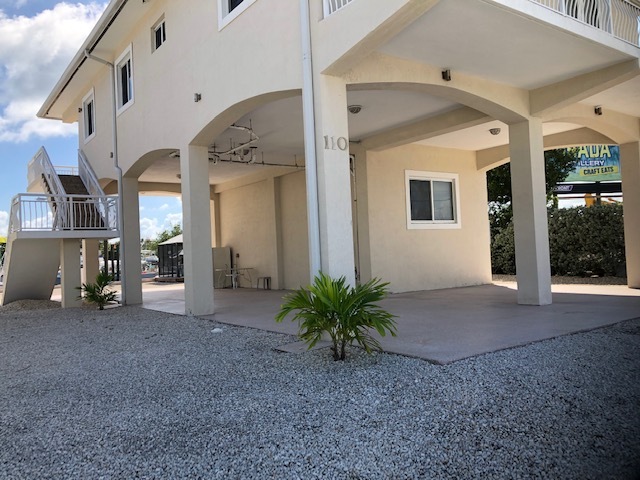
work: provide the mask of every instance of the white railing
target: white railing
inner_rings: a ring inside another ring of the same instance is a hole
[[[66,193],[61,183],[55,168],[54,168],[44,147],[41,147],[28,164],[28,177],[29,185],[36,181],[45,180],[50,190],[50,193],[54,195],[63,195]]]
[[[324,14],[324,18],[334,13],[349,4],[352,0],[323,0]]]
[[[114,232],[118,231],[118,201],[116,197],[100,196],[83,196],[79,195],[69,196],[30,194],[19,194],[13,198],[11,209],[9,225],[9,233],[30,231],[29,232],[77,231],[100,230]]]
[[[78,173],[87,189],[88,193],[95,196],[103,196],[105,195],[93,170],[82,150],[78,150]]]
[[[609,33],[620,39],[640,47],[640,8],[626,0],[531,0],[566,16],[571,17]]]
[[[618,38],[640,47],[640,7],[636,6],[625,0],[612,0],[612,33]]]
[[[54,166],[53,168],[58,175],[68,175],[77,176],[79,173],[78,167],[72,166]]]

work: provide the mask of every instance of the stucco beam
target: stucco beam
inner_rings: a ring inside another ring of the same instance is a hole
[[[531,116],[541,116],[552,110],[561,108],[581,101],[587,98],[631,79],[640,74],[640,60],[635,59],[584,74],[533,90],[530,93]]]
[[[260,182],[272,178],[296,172],[300,170],[300,168],[288,167],[268,167],[261,171],[219,184],[211,186],[211,193],[212,195]]]
[[[367,150],[373,150],[373,151],[391,148],[431,138],[448,133],[475,126],[492,121],[493,119],[485,114],[469,107],[464,107],[439,115],[418,121],[414,123],[391,129],[381,133],[362,139],[362,146]]]
[[[386,43],[435,6],[440,0],[370,0],[360,4],[354,3],[339,13],[329,16],[316,24],[314,39],[314,47],[318,49],[318,53],[314,54],[320,70],[324,74],[335,76],[339,76],[355,66],[360,60]],[[343,37],[337,42],[333,41],[336,32],[342,32]]]
[[[451,70],[451,81],[442,80],[442,66],[434,66],[402,59],[377,52],[374,52],[343,76],[350,90],[361,90],[390,89],[416,91],[446,99],[477,110],[493,118],[508,124],[521,122],[529,117],[529,91],[490,81],[486,79]]]
[[[609,144],[614,143],[610,138],[588,128],[577,129],[545,136],[543,142],[545,150],[583,145],[588,144]],[[481,150],[477,152],[476,161],[476,166],[479,171],[493,169],[509,161],[509,145],[502,145],[495,147]]]
[[[146,194],[170,194],[181,195],[181,187],[180,183],[151,182],[139,182],[139,192]]]
[[[581,103],[579,103],[549,113],[543,117],[543,122],[562,122],[578,124],[598,132],[612,140],[613,143],[620,144],[634,142],[640,140],[640,120],[636,117],[617,112],[603,107],[601,115],[596,115],[593,106]]]

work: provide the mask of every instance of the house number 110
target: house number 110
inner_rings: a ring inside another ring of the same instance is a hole
[[[327,150],[334,150],[338,149],[345,152],[348,148],[348,142],[347,138],[341,136],[336,139],[335,137],[326,135],[324,136],[325,148]]]

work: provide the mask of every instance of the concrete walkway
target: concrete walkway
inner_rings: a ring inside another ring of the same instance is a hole
[[[422,358],[432,362],[444,364],[481,354],[522,345],[559,336],[592,329],[640,317],[640,291],[621,286],[583,285],[553,285],[554,304],[542,307],[517,305],[515,283],[505,282],[491,285],[462,288],[394,294],[383,301],[382,305],[397,316],[398,336],[380,339],[385,351]],[[286,292],[249,289],[227,290],[215,290],[216,314],[206,317],[218,322],[295,335],[298,324],[288,321],[278,325],[273,319]],[[183,315],[184,311],[184,291],[182,285],[163,285],[144,283],[144,308]]]

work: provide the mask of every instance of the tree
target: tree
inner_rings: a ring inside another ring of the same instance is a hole
[[[511,222],[513,214],[511,205],[512,199],[512,193],[510,167],[510,162],[487,172],[487,184],[491,230],[492,239],[498,231],[504,228]],[[557,207],[557,196],[553,191],[557,184],[564,181],[577,164],[577,149],[558,149],[545,151],[545,176],[547,200],[553,203],[553,207]]]
[[[183,233],[182,225],[178,224],[174,224],[170,230],[165,230],[159,233],[154,240],[146,240],[144,245],[146,249],[151,250],[157,253],[157,249],[159,244],[164,242],[174,237]]]

